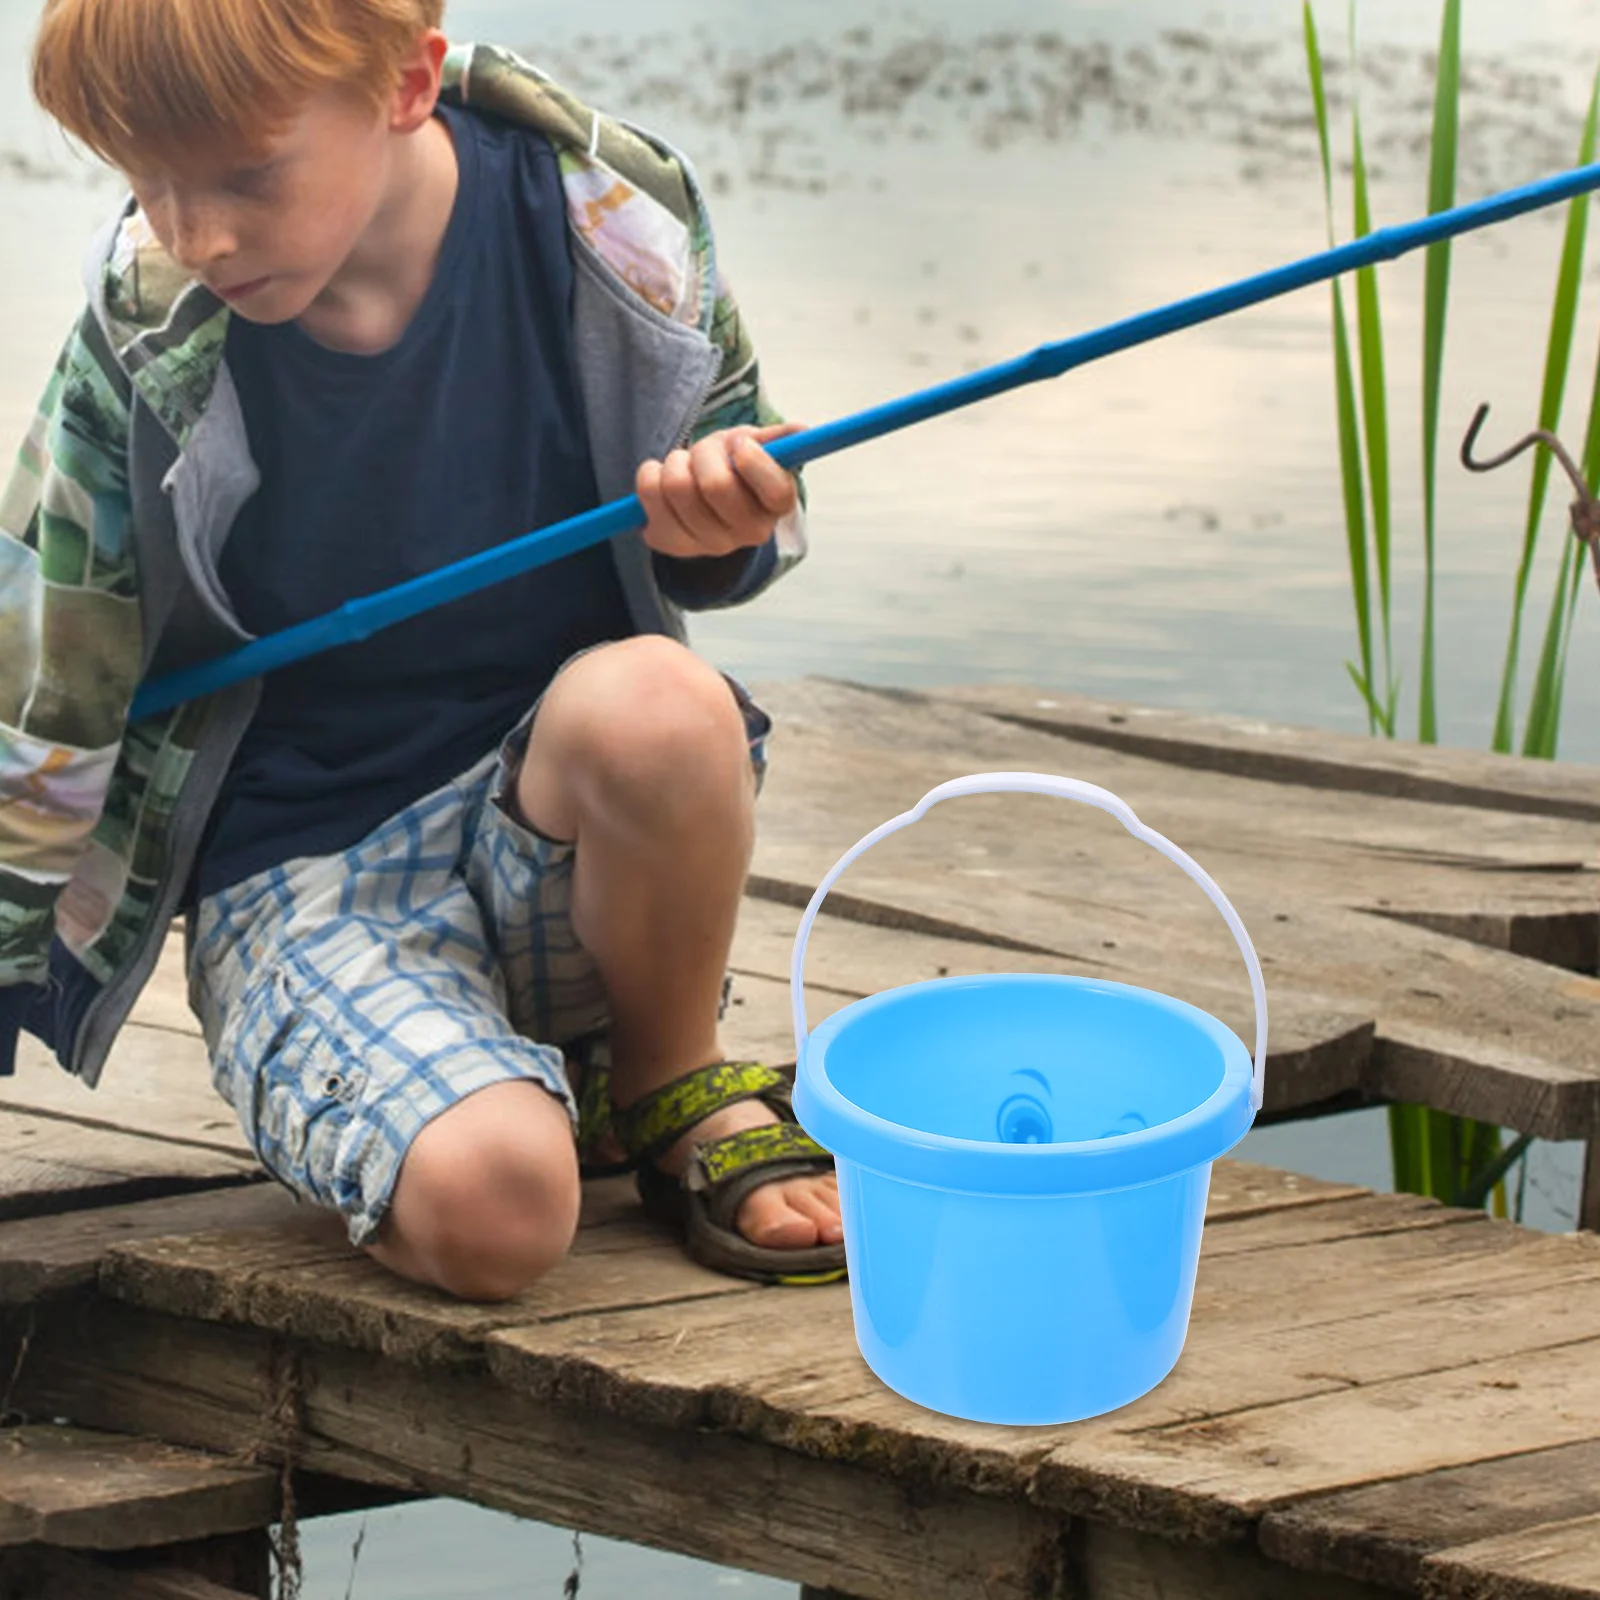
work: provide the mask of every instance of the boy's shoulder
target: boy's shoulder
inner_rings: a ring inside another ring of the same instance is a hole
[[[618,119],[599,112],[514,52],[495,45],[453,46],[444,62],[443,87],[446,95],[498,117],[536,128],[551,140],[568,171],[585,164],[605,168],[688,226],[695,221],[700,208],[683,157],[664,143]]]
[[[443,91],[458,104],[540,131],[554,147],[562,174],[569,224],[628,287],[669,318],[709,332],[715,317],[715,264],[710,222],[686,157],[659,138],[592,107],[512,51],[492,45],[454,46],[445,59]]]

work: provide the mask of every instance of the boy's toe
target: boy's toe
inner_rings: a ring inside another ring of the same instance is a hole
[[[839,1242],[842,1236],[836,1188],[829,1178],[798,1178],[757,1188],[740,1205],[736,1223],[741,1234],[752,1243],[765,1247],[799,1249]]]
[[[798,1181],[793,1185],[789,1196],[791,1205],[811,1220],[816,1230],[815,1244],[837,1244],[843,1237],[842,1222],[836,1181],[831,1174],[817,1178]]]

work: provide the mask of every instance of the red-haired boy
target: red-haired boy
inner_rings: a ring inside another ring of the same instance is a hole
[[[352,1239],[397,1272],[468,1298],[515,1294],[565,1256],[578,1219],[580,1141],[635,1164],[646,1205],[681,1222],[697,1259],[766,1281],[829,1281],[844,1270],[836,1185],[827,1156],[796,1126],[778,1073],[721,1059],[718,1003],[750,850],[767,718],[683,644],[681,611],[748,600],[804,552],[796,483],[760,446],[779,433],[687,164],[664,144],[588,108],[506,51],[448,47],[436,0],[50,0],[34,51],[34,89],[45,109],[127,177],[133,195],[92,251],[88,309],[67,343],[0,509],[0,1064],[25,1026],[92,1083],[176,913],[188,914],[190,987],[222,1090],[268,1169],[302,1197],[343,1214]],[[646,529],[250,685],[130,725],[136,684],[637,488],[650,517]]]

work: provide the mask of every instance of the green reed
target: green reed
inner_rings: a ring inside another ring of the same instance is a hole
[[[1330,286],[1333,322],[1337,418],[1348,554],[1361,660],[1345,664],[1368,709],[1369,729],[1394,734],[1392,711],[1396,691],[1392,670],[1390,606],[1388,440],[1380,309],[1373,272],[1358,273],[1357,303],[1363,379],[1360,411],[1342,281],[1335,279]],[[1310,0],[1305,0],[1304,19],[1308,63],[1319,138],[1329,245],[1336,243],[1333,161],[1322,57]],[[1374,685],[1373,594],[1372,569],[1377,566],[1385,688],[1381,698]],[[1373,491],[1375,549],[1369,553],[1366,502],[1368,471],[1363,453],[1362,420],[1366,423],[1366,451]],[[1357,121],[1356,166],[1360,202],[1366,202],[1366,182]],[[1363,218],[1370,230],[1370,211]]]
[[[1392,634],[1393,514],[1384,333],[1376,268],[1356,273],[1356,341],[1352,344],[1341,283],[1331,286],[1337,427],[1346,535],[1360,659],[1346,665],[1366,708],[1370,732],[1396,738],[1400,703]],[[1479,1206],[1492,1194],[1504,1215],[1506,1175],[1529,1147],[1526,1136],[1503,1148],[1500,1128],[1410,1105],[1389,1108],[1395,1188]],[[1425,263],[1422,390],[1422,622],[1419,656],[1417,738],[1431,744],[1438,737],[1436,602],[1439,444],[1452,255],[1449,242],[1429,247]],[[1557,751],[1568,652],[1584,576],[1582,548],[1568,536],[1564,544],[1523,732],[1523,754],[1553,759]],[[1430,214],[1456,204],[1462,70],[1460,0],[1443,0],[1427,181]],[[1587,243],[1588,199],[1570,204],[1545,358],[1540,427],[1557,428],[1567,385]],[[1516,685],[1525,609],[1549,483],[1550,457],[1536,452],[1522,550],[1514,585],[1511,629],[1496,712],[1493,748],[1508,752],[1515,748]],[[1311,0],[1303,0],[1303,24],[1330,244],[1337,241],[1333,142],[1324,61]],[[1374,227],[1357,86],[1356,0],[1349,0],[1352,225],[1358,238]],[[1600,480],[1600,363],[1597,359],[1583,463],[1591,488]],[[1584,164],[1594,161],[1600,117],[1600,80],[1597,76],[1577,159]]]
[[[1426,743],[1437,742],[1435,597],[1436,573],[1437,454],[1452,245],[1446,241],[1428,248],[1425,269],[1423,394],[1424,592],[1418,739]],[[1430,153],[1429,214],[1452,208],[1456,199],[1457,150],[1460,124],[1461,54],[1461,0],[1444,0]],[[1352,81],[1355,73],[1354,45],[1352,40]]]
[[[1568,648],[1584,575],[1583,549],[1574,538],[1564,535],[1561,561],[1532,692],[1521,753],[1550,760],[1557,754]],[[1569,209],[1547,349],[1539,426],[1554,431],[1559,427],[1572,351],[1586,250],[1589,204],[1572,202]],[[1493,747],[1509,754],[1515,742],[1513,711],[1522,619],[1551,470],[1550,454],[1539,450],[1535,460],[1522,552],[1514,593],[1512,621]],[[1591,493],[1600,479],[1600,363],[1597,359],[1582,468]],[[1595,161],[1600,114],[1600,77],[1597,73],[1580,144],[1579,163]]]

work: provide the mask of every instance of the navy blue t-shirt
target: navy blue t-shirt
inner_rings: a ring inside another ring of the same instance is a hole
[[[580,408],[570,330],[572,268],[555,152],[539,133],[441,106],[456,147],[460,184],[430,287],[398,345],[372,356],[321,347],[293,323],[262,327],[234,317],[226,348],[262,481],[231,532],[221,560],[221,582],[246,628],[264,635],[594,506],[598,498]],[[495,746],[575,650],[635,632],[608,549],[601,545],[267,677],[262,700],[225,782],[192,888],[201,897],[296,856],[335,852],[353,844],[394,813],[458,775]]]

